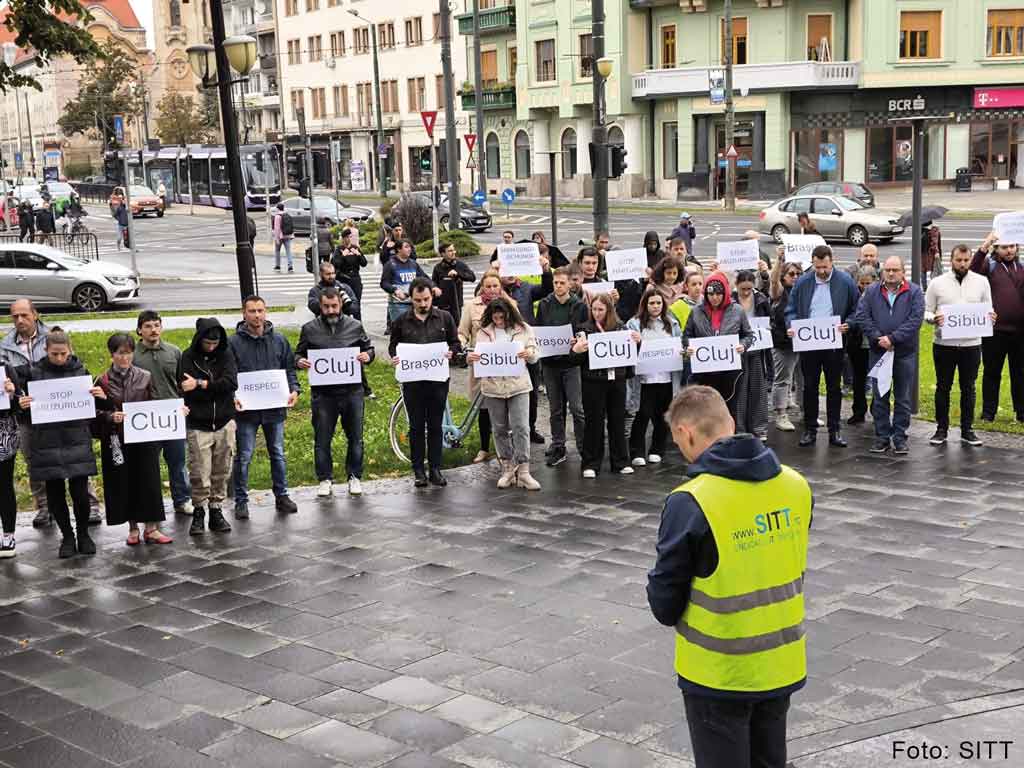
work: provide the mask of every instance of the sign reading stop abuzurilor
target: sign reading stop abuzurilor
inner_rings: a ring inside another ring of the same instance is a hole
[[[88,376],[76,376],[66,378],[28,381],[28,393],[32,400],[30,409],[32,425],[95,418],[95,400],[90,391],[93,385],[92,379]]]

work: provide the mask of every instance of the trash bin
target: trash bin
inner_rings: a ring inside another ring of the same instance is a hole
[[[971,177],[969,168],[965,167],[961,167],[956,170],[955,192],[970,192],[972,187]]]

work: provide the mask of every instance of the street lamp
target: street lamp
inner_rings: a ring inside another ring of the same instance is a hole
[[[375,149],[378,159],[378,180],[380,187],[380,195],[385,198],[387,194],[386,171],[386,160],[381,150],[384,145],[381,99],[381,89],[376,25],[364,17],[356,10],[349,8],[348,13],[367,24],[369,28],[369,35],[371,39],[374,81],[374,92],[376,124],[376,145]]]
[[[217,87],[224,130],[226,162],[229,178],[231,205],[236,243],[236,258],[241,296],[243,300],[255,292],[255,267],[254,256],[248,237],[247,217],[236,119],[232,103],[231,86],[241,80],[232,80],[231,69],[235,70],[243,80],[256,61],[256,40],[247,36],[226,37],[222,0],[210,0],[210,13],[214,45],[200,44],[186,49],[191,67],[205,88]]]
[[[592,53],[595,65],[592,73],[593,87],[594,119],[592,128],[591,155],[591,173],[593,181],[593,225],[595,241],[603,233],[608,231],[608,178],[607,129],[605,125],[607,107],[605,83],[613,70],[613,60],[605,55],[605,0],[593,0],[591,8],[592,22]]]

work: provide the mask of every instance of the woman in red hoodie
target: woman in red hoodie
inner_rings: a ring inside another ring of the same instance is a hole
[[[689,357],[693,355],[689,340],[714,336],[737,335],[738,341],[735,351],[741,366],[741,356],[753,343],[755,338],[743,309],[732,301],[728,278],[721,271],[716,271],[707,278],[704,285],[703,301],[690,312],[682,336],[683,351]],[[690,382],[713,387],[723,396],[734,419],[736,415],[736,396],[743,371],[741,367],[736,370],[726,370],[693,374]]]

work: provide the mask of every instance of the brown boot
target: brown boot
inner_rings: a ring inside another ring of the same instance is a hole
[[[518,487],[533,491],[537,491],[541,489],[540,483],[531,475],[529,462],[518,465],[515,469],[516,473]]]
[[[498,489],[506,489],[516,484],[516,466],[510,461],[502,459],[500,463],[502,468],[502,474],[497,482]]]

